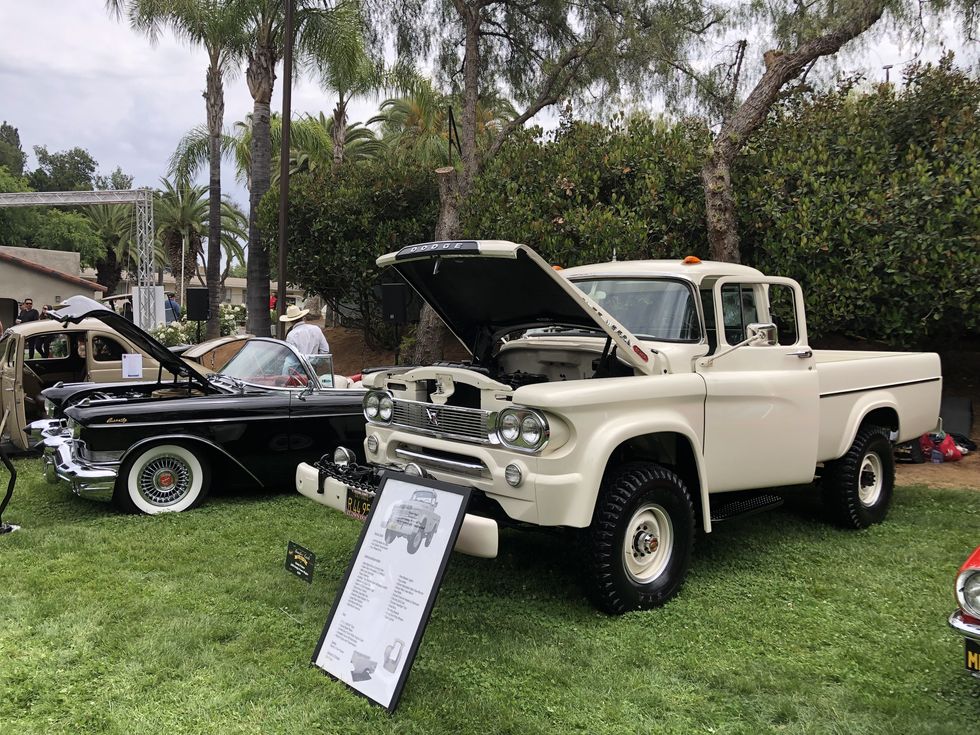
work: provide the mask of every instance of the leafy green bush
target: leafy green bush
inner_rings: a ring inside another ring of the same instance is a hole
[[[349,317],[349,323],[361,327],[370,342],[393,345],[393,332],[381,319],[380,296],[376,289],[380,273],[375,264],[376,257],[408,244],[431,240],[434,231],[438,204],[435,178],[433,172],[395,161],[385,161],[343,166],[336,174],[329,171],[299,174],[290,179],[288,272],[290,282],[320,296],[335,310]],[[260,223],[265,241],[270,243],[270,257],[275,263],[278,226],[278,187],[273,187],[263,200],[260,212]]]
[[[466,236],[512,240],[529,245],[550,261],[567,266],[613,259],[663,258],[706,253],[703,197],[700,182],[701,152],[708,141],[706,128],[694,122],[672,124],[640,116],[632,118],[617,117],[610,126],[579,122],[563,125],[554,135],[540,141],[540,131],[530,130],[510,141],[480,175],[469,209],[462,214]]]
[[[763,271],[795,278],[805,287],[811,336],[835,332],[883,341],[898,346],[927,345],[980,331],[980,302],[976,293],[980,277],[980,206],[975,190],[980,177],[980,132],[978,128],[980,81],[953,67],[951,57],[934,66],[911,66],[906,72],[906,86],[899,91],[886,84],[859,95],[849,81],[829,93],[789,98],[750,143],[737,168],[734,181],[738,196],[743,255]]]

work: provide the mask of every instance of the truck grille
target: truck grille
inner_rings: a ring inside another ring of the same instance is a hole
[[[491,420],[492,413],[484,410],[404,400],[395,400],[392,424],[426,434],[439,437],[486,444],[490,444]]]

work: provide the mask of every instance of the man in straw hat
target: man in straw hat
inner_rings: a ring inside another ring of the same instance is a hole
[[[286,341],[295,346],[300,353],[306,355],[329,353],[329,346],[322,330],[316,325],[305,321],[310,309],[302,309],[291,303],[284,315],[280,317],[280,321],[293,324],[286,335]]]

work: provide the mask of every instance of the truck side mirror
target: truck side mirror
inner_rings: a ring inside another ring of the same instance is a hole
[[[773,323],[752,323],[747,326],[747,337],[751,345],[759,345],[770,346],[778,344],[778,327]]]

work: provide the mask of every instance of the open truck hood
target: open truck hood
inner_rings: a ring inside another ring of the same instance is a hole
[[[600,330],[609,336],[617,347],[618,356],[641,372],[651,374],[655,368],[654,351],[640,344],[638,339],[527,246],[504,241],[469,241],[434,242],[412,245],[378,258],[377,265],[393,267],[435,311],[470,352],[477,364],[486,364],[498,339],[511,331],[555,325]]]
[[[200,374],[148,333],[121,315],[88,297],[77,295],[66,299],[60,308],[51,312],[52,317],[63,323],[75,324],[86,318],[98,319],[111,328],[124,336],[147,355],[151,357],[173,375],[192,379],[208,388],[207,382]]]

